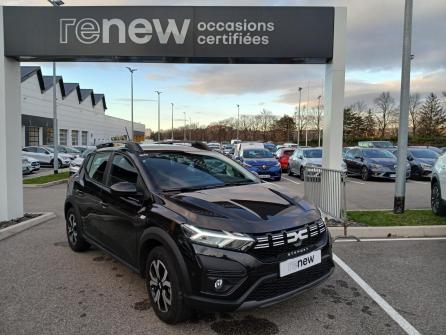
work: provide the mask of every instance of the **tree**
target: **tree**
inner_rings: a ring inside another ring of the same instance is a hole
[[[363,122],[364,130],[364,137],[370,138],[375,136],[376,125],[376,121],[371,109],[370,108],[364,118],[364,124]]]
[[[295,122],[293,118],[287,115],[285,115],[279,119],[275,120],[275,121],[272,128],[273,128],[273,140],[276,142],[290,142],[293,132],[295,128]]]
[[[397,112],[395,106],[395,102],[394,98],[390,94],[390,92],[382,92],[374,101],[377,108],[377,119],[380,136],[381,139],[385,138],[388,126],[396,120]]]
[[[350,142],[358,138],[363,136],[364,128],[364,122],[363,118],[359,113],[355,111],[350,107],[344,109],[344,138],[345,142]]]
[[[412,135],[414,136],[416,135],[416,131],[418,127],[419,119],[419,109],[421,102],[419,93],[415,93],[410,95],[409,108],[409,114],[410,122],[412,126]]]
[[[430,93],[424,102],[422,106],[420,111],[419,126],[419,134],[426,136],[441,136],[446,129],[446,110],[442,108],[440,100],[434,93]]]

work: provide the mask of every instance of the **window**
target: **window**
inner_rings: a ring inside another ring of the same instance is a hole
[[[38,153],[45,154],[49,154],[49,152],[43,148],[39,147],[37,149],[36,147],[36,152]]]
[[[71,135],[71,145],[78,145],[79,143],[79,131],[77,130],[72,130]]]
[[[23,150],[23,151],[28,152],[36,152],[36,147],[25,147]]]
[[[87,170],[88,175],[91,179],[100,183],[103,183],[103,180],[104,174],[110,154],[110,152],[101,152],[101,153],[94,154],[96,155],[91,159],[91,163],[89,162],[88,172]]]
[[[58,144],[63,145],[67,145],[67,133],[68,133],[67,129],[60,129],[59,132],[59,139],[60,143]]]
[[[87,146],[88,144],[88,131],[82,131],[81,134],[81,145]]]
[[[34,146],[38,146],[39,144],[39,128],[37,127],[28,127],[28,145]]]
[[[54,144],[53,139],[54,141],[53,134],[53,128],[47,128],[47,129],[46,133],[47,131],[46,143],[43,143],[47,145],[52,145]]]
[[[110,185],[121,182],[128,182],[136,184],[138,176],[137,171],[133,165],[127,157],[118,154],[114,156],[111,169],[111,174]]]

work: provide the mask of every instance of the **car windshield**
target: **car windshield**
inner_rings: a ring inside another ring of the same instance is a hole
[[[52,147],[44,147],[44,148],[52,153],[54,153],[54,148]]]
[[[294,152],[294,150],[285,150],[284,152],[283,150],[283,154],[287,156],[291,156]]]
[[[363,150],[363,153],[364,157],[369,158],[395,158],[395,156],[388,151],[387,150],[369,149],[367,150]]]
[[[252,159],[258,159],[269,158],[273,158],[273,154],[269,151],[265,149],[245,149],[247,150],[243,150],[243,158]]]
[[[420,158],[435,159],[439,156],[438,154],[431,150],[425,149],[427,150],[420,149],[418,150],[410,150],[410,153],[416,158]]]
[[[303,153],[304,157],[309,158],[322,158],[322,150],[320,149],[313,149],[309,150],[304,150]]]
[[[61,151],[65,151],[67,153],[71,153],[78,154],[81,152],[78,150],[73,148],[62,146],[57,148]]]
[[[386,141],[374,141],[376,142],[372,142],[375,147],[380,148],[392,148],[393,146],[394,145],[390,142]]]
[[[274,144],[270,143],[265,143],[264,145],[265,149],[266,149],[271,152],[273,153],[277,151],[277,148]]]
[[[186,152],[176,151],[174,152],[147,152],[139,156],[142,164],[154,183],[163,191],[185,191],[218,187],[258,183],[258,179],[248,171],[235,162],[221,155],[204,152]]]

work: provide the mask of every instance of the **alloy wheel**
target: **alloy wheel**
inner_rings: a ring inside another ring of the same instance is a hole
[[[166,267],[162,261],[158,259],[156,259],[151,262],[149,272],[149,285],[151,294],[154,301],[157,305],[159,310],[164,313],[168,311],[171,305],[172,301],[171,282],[170,283],[168,272]]]
[[[78,235],[76,218],[74,214],[72,213],[70,213],[67,220],[67,229],[69,241],[70,241],[72,245],[75,245],[77,241],[77,237]]]
[[[440,192],[439,188],[437,184],[434,184],[432,188],[431,197],[431,202],[432,208],[436,214],[439,210],[440,206]]]

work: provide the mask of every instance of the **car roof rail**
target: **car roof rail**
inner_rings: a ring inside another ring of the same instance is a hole
[[[168,140],[164,141],[159,141],[154,143],[157,144],[165,144],[178,145],[185,144],[197,149],[211,151],[211,150],[205,142],[197,141],[191,141],[173,140]]]
[[[105,148],[114,147],[115,145],[115,143],[111,142],[107,142],[103,143],[96,145],[96,149],[100,149]]]

